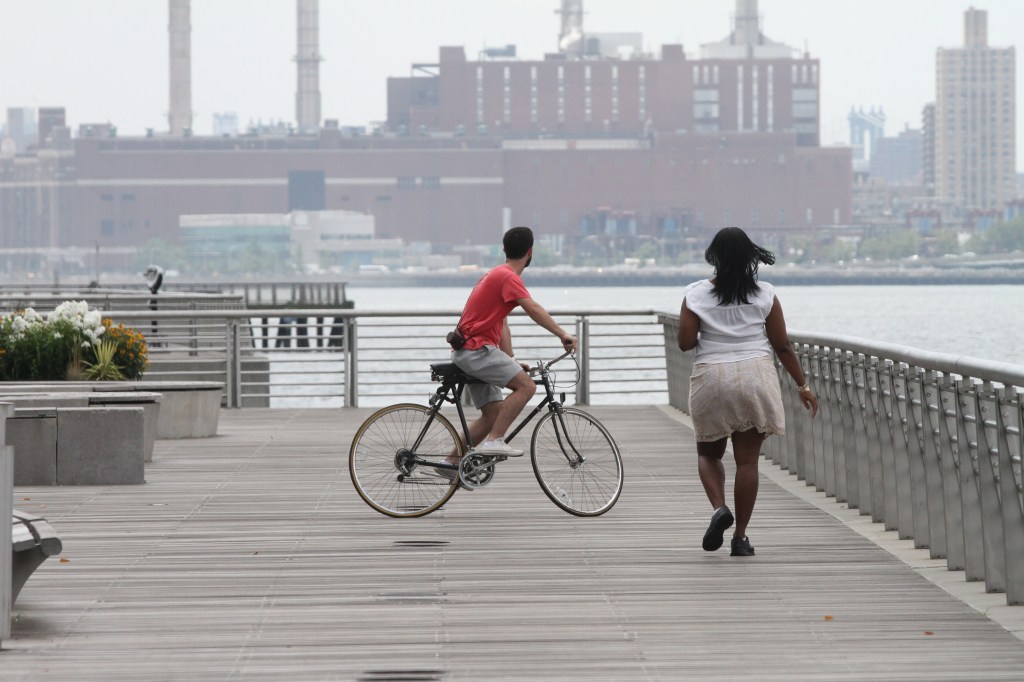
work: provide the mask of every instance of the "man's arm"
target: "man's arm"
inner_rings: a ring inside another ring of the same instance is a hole
[[[531,298],[521,298],[516,300],[530,318],[540,326],[556,336],[561,340],[564,348],[575,352],[577,348],[577,338],[567,333],[563,328],[559,326],[546,310],[538,303]]]
[[[507,318],[503,322],[501,333],[499,346],[502,351],[511,357],[514,357],[512,346],[510,329]]]

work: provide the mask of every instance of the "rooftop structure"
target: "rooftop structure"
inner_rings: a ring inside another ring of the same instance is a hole
[[[169,128],[172,135],[181,135],[192,132],[193,119],[191,89],[191,39],[190,0],[169,0],[169,100],[170,104],[169,117]]]

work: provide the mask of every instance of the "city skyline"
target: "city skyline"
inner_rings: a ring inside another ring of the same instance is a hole
[[[55,0],[21,3],[5,0],[0,6],[6,25],[17,27],[0,42],[0,107],[65,106],[72,129],[83,123],[112,122],[125,136],[167,130],[167,1],[94,0],[90,3],[62,3]],[[922,107],[935,99],[935,49],[963,46],[963,14],[969,2],[906,0],[896,3],[866,0],[845,16],[835,15],[835,5],[794,0],[761,0],[759,8],[764,33],[773,40],[807,51],[822,62],[822,145],[845,144],[848,138],[846,115],[851,107],[882,108],[888,117],[886,135],[894,136],[906,127],[920,128]],[[521,59],[536,59],[556,49],[558,22],[555,0],[486,3],[452,0],[429,4],[402,0],[356,3],[323,0],[320,5],[321,86],[324,118],[337,118],[342,125],[363,125],[386,118],[386,83],[388,76],[408,76],[412,63],[435,62],[440,45],[463,45],[470,56],[484,48],[515,44]],[[194,130],[209,135],[214,112],[236,112],[242,129],[252,120],[295,120],[295,21],[293,0],[260,3],[261,12],[252,12],[253,3],[225,0],[192,4]],[[695,3],[642,0],[630,4],[633,13],[611,0],[586,0],[585,31],[596,32],[625,31],[643,33],[645,48],[656,52],[663,43],[682,43],[688,55],[697,56],[701,44],[720,40],[729,33],[734,0],[711,0]],[[989,45],[1013,46],[1013,26],[1024,24],[1024,3],[1002,0],[976,5],[990,14]],[[60,50],[39,50],[41,25]],[[1017,168],[1024,164],[1024,140],[1018,139]],[[1017,107],[1018,128],[1024,112]]]

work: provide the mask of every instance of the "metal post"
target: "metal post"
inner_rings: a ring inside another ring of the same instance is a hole
[[[1005,585],[1007,602],[1010,606],[1024,604],[1024,512],[1021,495],[1022,481],[1018,481],[1016,471],[1020,471],[1021,417],[1021,398],[1011,386],[1004,386],[997,394],[997,401],[994,415],[996,424],[1000,495],[1004,536]],[[1016,466],[1011,448],[1011,438],[1017,441]],[[1024,470],[1020,475],[1024,480]]]
[[[0,403],[0,551],[0,603],[0,644],[5,640],[10,639],[11,610],[13,605],[12,586],[13,575],[12,556],[12,527],[9,522],[13,513],[13,448],[5,445],[5,430],[7,418],[15,413],[13,405]]]
[[[358,407],[358,365],[357,342],[357,320],[353,317],[347,317],[344,324],[346,341],[345,346],[345,404],[349,407]]]
[[[233,360],[233,376],[230,383],[234,386],[234,407],[242,407],[242,375],[241,330],[241,321],[237,319],[230,320],[230,336],[232,341],[231,352]]]
[[[590,405],[589,372],[589,333],[590,321],[588,316],[581,316],[576,319],[576,333],[578,341],[578,351],[580,366],[580,378],[576,392],[576,403],[580,405]]]

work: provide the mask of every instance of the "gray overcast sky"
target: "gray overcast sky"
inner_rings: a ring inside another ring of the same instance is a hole
[[[0,0],[0,107],[64,105],[72,128],[82,123],[112,121],[123,134],[141,134],[146,128],[167,129],[167,0]],[[851,106],[882,106],[888,117],[887,134],[893,135],[906,126],[919,127],[921,107],[934,99],[935,48],[963,45],[962,14],[972,3],[965,0],[759,0],[763,30],[771,39],[807,50],[822,63],[822,144],[843,143],[848,139],[846,116]],[[537,58],[556,48],[559,0],[320,0],[323,116],[356,125],[386,118],[386,77],[408,75],[411,63],[436,61],[440,45],[464,45],[470,59],[483,47],[516,44],[521,58]],[[294,119],[295,67],[295,0],[192,0],[193,100],[197,133],[210,133],[213,112],[236,111],[242,128],[252,119]],[[585,0],[585,31],[640,31],[649,47],[682,42],[688,54],[696,55],[699,45],[728,35],[735,0]],[[989,45],[1009,47],[1024,24],[1024,0],[990,0],[973,4],[989,12]],[[1024,106],[1017,105],[1017,168],[1024,167]],[[1018,64],[1018,93],[1024,91],[1024,75]]]

